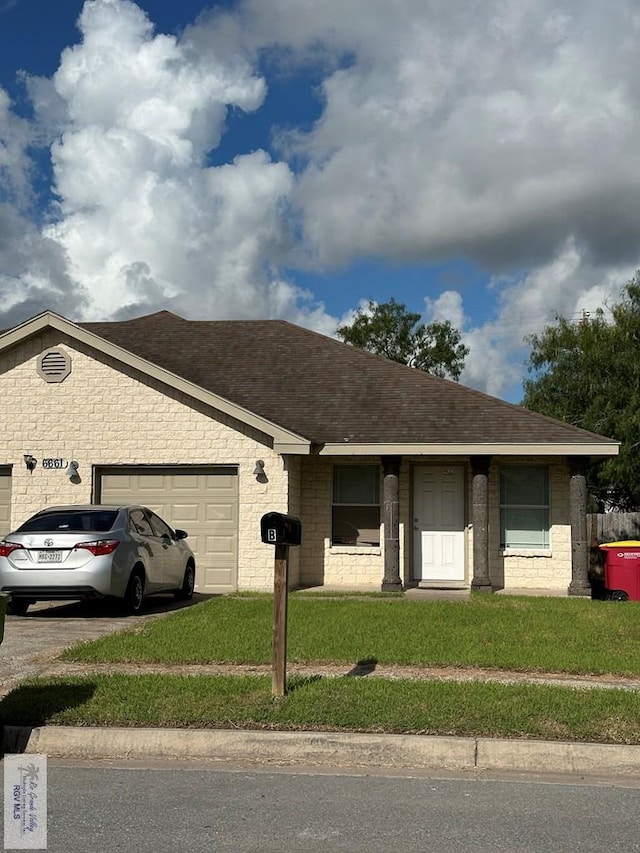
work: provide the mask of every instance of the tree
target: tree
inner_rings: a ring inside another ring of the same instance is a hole
[[[601,308],[592,316],[584,317],[576,323],[560,318],[555,326],[547,327],[541,335],[533,335],[528,340],[532,347],[527,366],[533,378],[525,380],[523,405],[528,408],[621,441],[620,455],[590,469],[588,479],[589,488],[598,503],[622,511],[640,510],[640,272],[635,277],[626,285],[620,302],[612,306],[610,319]]]
[[[392,298],[388,303],[378,304],[370,300],[367,309],[358,309],[352,324],[337,328],[337,335],[348,344],[386,357],[394,361],[443,377],[459,380],[469,349],[460,342],[460,332],[452,327],[450,321],[435,321],[426,325],[420,322],[420,315],[408,311],[405,305]]]

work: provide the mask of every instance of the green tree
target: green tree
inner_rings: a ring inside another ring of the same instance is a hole
[[[386,357],[394,361],[440,376],[459,380],[469,349],[460,342],[460,332],[452,327],[450,321],[435,321],[426,325],[420,322],[420,315],[408,311],[405,305],[391,298],[389,302],[381,304],[369,301],[367,309],[358,309],[352,324],[337,328],[337,335],[348,344]]]
[[[601,308],[592,316],[573,322],[560,318],[556,325],[547,327],[541,335],[533,335],[528,340],[531,346],[528,365],[532,378],[525,380],[523,405],[528,408],[621,441],[620,455],[594,466],[589,471],[589,486],[591,493],[599,503],[621,511],[636,511],[640,509],[640,272],[626,285],[620,302],[612,306],[610,318]]]

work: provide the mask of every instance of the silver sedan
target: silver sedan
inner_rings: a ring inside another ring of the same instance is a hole
[[[52,507],[38,512],[0,542],[0,591],[11,593],[9,612],[24,616],[30,604],[38,600],[78,600],[112,596],[122,600],[128,613],[139,613],[144,596],[172,591],[176,598],[188,599],[192,598],[195,581],[195,558],[186,540],[187,532],[173,529],[154,512],[142,506],[74,505]]]

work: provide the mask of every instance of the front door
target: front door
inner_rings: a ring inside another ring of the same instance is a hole
[[[413,520],[413,550],[414,580],[426,582],[465,582],[464,491],[464,468],[460,466],[419,466],[414,469]]]

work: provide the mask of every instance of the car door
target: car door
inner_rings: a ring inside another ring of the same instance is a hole
[[[174,532],[167,523],[151,510],[145,510],[155,534],[158,539],[163,552],[163,566],[162,585],[168,588],[178,588],[182,583],[185,566],[184,554],[175,536]]]
[[[166,550],[160,537],[153,526],[147,512],[142,508],[131,509],[129,516],[131,535],[137,541],[140,552],[143,557],[147,571],[146,591],[151,592],[162,587],[163,583],[165,555]]]

